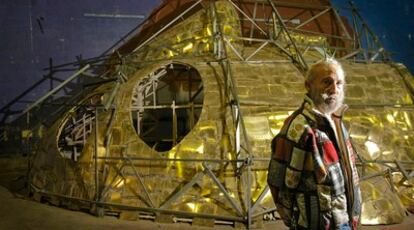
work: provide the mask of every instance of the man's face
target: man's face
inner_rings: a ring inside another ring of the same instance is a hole
[[[321,112],[326,114],[330,114],[334,112],[342,105],[344,97],[344,79],[338,76],[335,65],[322,65],[317,67],[312,82],[307,82],[306,85],[309,95],[314,102],[317,109]]]

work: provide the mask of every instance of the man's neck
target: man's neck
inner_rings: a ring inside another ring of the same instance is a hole
[[[329,113],[325,112],[321,109],[316,106],[315,105],[314,110],[315,112],[319,113],[319,114],[329,118],[331,117],[332,113]]]
[[[325,117],[329,123],[330,126],[334,132],[336,139],[338,139],[338,136],[336,127],[334,122],[331,116],[333,114],[331,113],[324,113],[316,107],[315,108],[314,106],[313,111],[321,116]]]

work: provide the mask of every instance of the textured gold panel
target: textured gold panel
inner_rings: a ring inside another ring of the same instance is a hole
[[[368,180],[361,182],[362,196],[363,203],[362,208],[361,223],[369,225],[382,224],[401,223],[405,215],[405,209],[399,199],[397,195],[391,190],[389,185],[386,180],[383,179],[383,177],[379,177]]]
[[[97,137],[92,130],[78,162],[63,158],[56,145],[56,136],[66,114],[45,131],[38,151],[33,160],[31,183],[36,187],[54,193],[92,200],[96,199],[95,179],[98,178],[99,197],[102,202],[148,207],[163,208],[211,215],[238,216],[235,206],[245,212],[247,201],[246,196],[250,193],[253,202],[263,195],[264,199],[257,206],[256,211],[274,207],[269,191],[263,194],[266,184],[268,160],[270,153],[270,139],[279,133],[284,121],[302,101],[305,90],[303,76],[284,54],[269,46],[264,47],[253,60],[264,63],[243,63],[228,47],[230,65],[244,120],[249,143],[252,148],[253,161],[248,176],[244,161],[247,154],[244,148],[238,153],[235,147],[237,140],[232,113],[225,70],[212,56],[214,48],[213,39],[213,24],[211,11],[203,9],[160,35],[143,48],[142,52],[126,57],[125,70],[128,80],[122,84],[114,99],[115,113],[111,116],[112,110],[101,110],[98,117],[99,127]],[[347,76],[347,101],[351,106],[344,120],[362,161],[386,161],[387,163],[370,162],[359,168],[361,177],[381,173],[376,177],[361,182],[363,199],[362,222],[368,224],[386,224],[400,222],[404,216],[404,209],[397,194],[405,206],[414,207],[413,179],[407,181],[402,174],[393,174],[393,183],[389,182],[382,172],[390,167],[397,167],[394,161],[414,161],[414,112],[412,99],[398,72],[390,64],[368,64],[343,62]],[[193,129],[181,142],[168,151],[158,153],[140,140],[133,126],[130,107],[134,88],[141,80],[161,67],[168,65],[171,61],[188,64],[198,70],[203,81],[204,103],[200,117]],[[256,47],[247,45],[235,39],[240,33],[238,14],[228,1],[216,1],[216,7],[221,21],[219,26],[237,51],[245,55],[251,54]],[[115,86],[111,83],[97,89],[95,93],[102,93],[105,102]],[[98,156],[105,159],[99,159],[95,172],[95,137],[98,143]],[[318,38],[295,37],[296,41],[306,39],[311,42],[323,42]],[[297,181],[288,181],[293,188]],[[277,59],[281,62],[264,62]],[[391,186],[397,186],[394,192]]]

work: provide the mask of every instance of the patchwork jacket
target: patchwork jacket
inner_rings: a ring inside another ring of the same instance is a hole
[[[284,223],[292,229],[338,229],[341,225],[348,224],[353,229],[357,228],[361,211],[361,198],[359,180],[355,163],[355,153],[346,130],[341,120],[342,115],[333,114],[330,120],[315,110],[313,101],[306,95],[305,100],[301,107],[286,119],[283,127],[279,134],[272,140],[272,153],[268,171],[268,182],[279,213]]]

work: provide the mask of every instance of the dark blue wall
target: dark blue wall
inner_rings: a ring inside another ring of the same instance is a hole
[[[90,14],[110,14],[144,16],[148,16],[155,7],[159,4],[161,0],[70,0],[1,0],[0,5],[0,106],[1,107],[43,77],[48,72],[41,70],[49,65],[49,58],[52,58],[55,65],[74,61],[79,54],[84,58],[94,57],[99,55],[120,39],[124,35],[144,20],[139,18],[124,18],[96,17],[84,16]],[[44,94],[50,87],[49,82],[45,82],[23,100],[35,100]],[[66,78],[62,74],[57,77]]]
[[[368,25],[375,33],[378,37],[386,50],[390,52],[393,61],[404,63],[410,70],[414,74],[414,0],[354,0],[353,2],[356,7]],[[333,5],[341,11],[344,12],[348,11],[349,7],[349,1],[345,0],[332,0]]]
[[[160,0],[22,0],[1,0],[0,6],[0,107],[18,95],[48,72],[41,70],[48,66],[49,58],[53,59],[54,64],[64,63],[74,61],[76,56],[80,54],[84,58],[98,56],[144,19],[126,18],[121,19],[109,18],[87,17],[85,13],[106,14],[139,15],[148,16],[152,9],[158,5]],[[393,52],[394,61],[402,62],[414,72],[414,16],[414,1],[408,0],[360,0],[355,2],[362,15],[381,40],[387,50]],[[35,100],[44,94],[50,88],[49,83],[46,83],[29,95],[24,100]],[[346,0],[332,0],[333,4],[340,9],[348,7]]]

